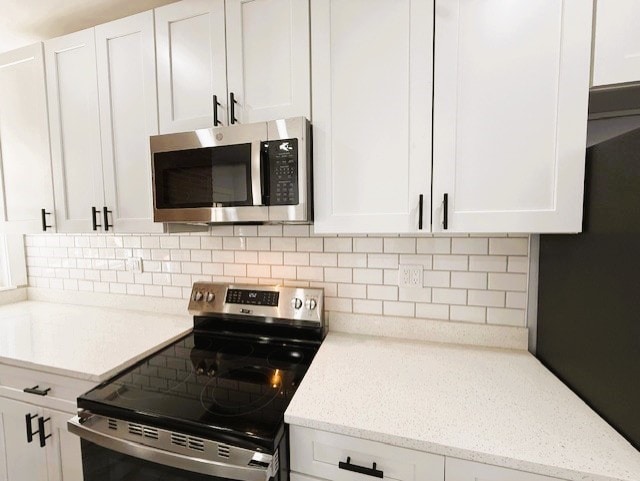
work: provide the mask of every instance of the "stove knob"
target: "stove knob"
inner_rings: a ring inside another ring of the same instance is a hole
[[[303,303],[302,299],[298,298],[293,298],[291,301],[291,305],[295,310],[299,310],[302,307]]]
[[[207,292],[206,295],[206,302],[209,303],[213,302],[215,298],[215,294],[211,292]]]
[[[317,300],[313,298],[311,298],[306,300],[305,305],[308,310],[314,310],[317,306]]]
[[[192,300],[198,302],[203,299],[203,293],[199,291],[196,291],[193,293]]]

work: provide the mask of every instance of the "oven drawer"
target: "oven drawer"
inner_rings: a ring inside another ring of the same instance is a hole
[[[380,479],[402,481],[444,481],[444,457],[357,438],[296,426],[290,426],[291,464],[291,471],[333,481],[362,481],[366,479]]]
[[[81,394],[93,388],[97,383],[18,367],[0,364],[0,395],[42,406],[69,412],[76,412],[76,398]],[[32,392],[24,392],[25,389],[32,389]]]

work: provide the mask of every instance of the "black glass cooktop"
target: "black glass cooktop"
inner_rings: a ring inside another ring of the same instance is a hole
[[[218,334],[195,332],[144,360],[111,380],[102,384],[78,399],[78,407],[98,414],[214,439],[253,449],[272,450],[282,435],[284,412],[316,352],[317,344],[305,344],[257,339],[245,339]]]

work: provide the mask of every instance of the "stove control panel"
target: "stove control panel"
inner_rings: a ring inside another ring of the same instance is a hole
[[[265,322],[276,322],[280,323],[324,325],[323,294],[323,289],[311,288],[299,288],[286,286],[267,286],[198,282],[193,286],[189,304],[189,311],[192,315],[212,317],[219,315],[235,315],[257,319],[263,318]]]

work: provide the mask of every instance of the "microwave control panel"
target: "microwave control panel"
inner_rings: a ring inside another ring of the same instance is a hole
[[[267,152],[269,163],[269,190],[270,196],[269,205],[296,205],[299,203],[298,172],[298,139],[294,138],[292,139],[287,139],[265,142],[263,147]]]

